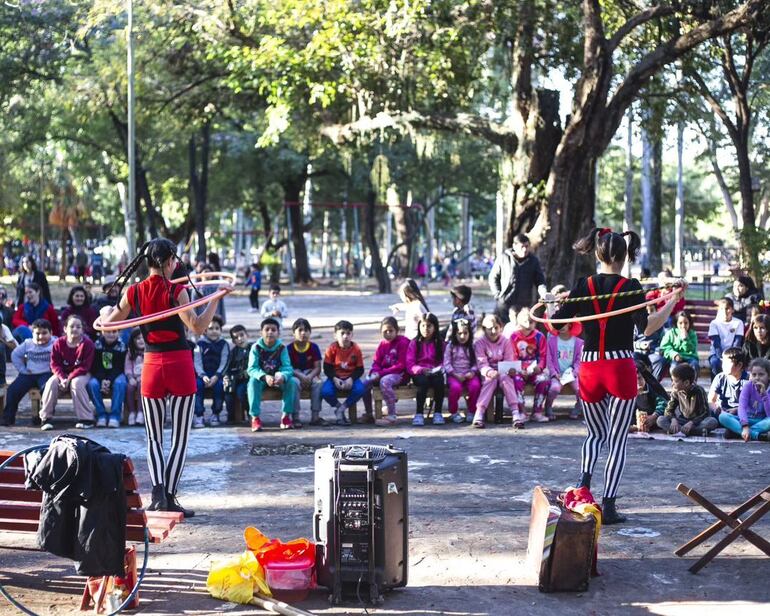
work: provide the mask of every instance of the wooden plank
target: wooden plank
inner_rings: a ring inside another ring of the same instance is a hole
[[[0,501],[15,501],[41,503],[43,494],[42,491],[26,489],[22,485],[14,484],[0,484]],[[141,497],[138,493],[132,492],[126,493],[127,507],[131,509],[141,509],[143,506]]]

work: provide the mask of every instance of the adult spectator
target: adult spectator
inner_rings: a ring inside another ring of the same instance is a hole
[[[490,288],[497,302],[495,312],[504,324],[510,321],[509,311],[513,308],[516,313],[524,307],[530,307],[533,303],[533,289],[537,289],[539,296],[544,297],[547,292],[544,275],[538,258],[530,252],[530,240],[525,234],[517,234],[514,239],[512,248],[506,250],[496,258],[488,277]]]
[[[24,301],[17,309],[12,318],[13,335],[19,342],[32,337],[31,324],[38,319],[46,319],[52,324],[52,331],[55,336],[61,335],[61,330],[57,313],[49,301],[41,297],[41,288],[37,283],[29,282],[25,290]]]
[[[116,279],[117,278],[113,275],[106,277],[102,287],[102,294],[93,303],[93,308],[98,314],[101,309],[106,306],[116,306],[120,296],[120,291],[117,287],[113,286]]]
[[[2,286],[0,286],[0,318],[2,319],[2,323],[7,326],[11,326],[14,310],[14,306],[9,301],[6,289]]]
[[[81,283],[85,281],[89,262],[89,257],[81,246],[77,252],[74,259],[75,274],[77,279]]]
[[[95,248],[91,256],[91,277],[92,281],[96,283],[101,282],[102,278],[104,275],[104,256],[100,252],[96,252]]]
[[[96,341],[96,334],[93,328],[93,324],[99,314],[91,304],[90,296],[84,286],[80,285],[76,285],[70,291],[66,305],[60,310],[60,319],[61,323],[65,323],[70,315],[75,314],[82,318],[84,326],[84,332],[92,341]]]
[[[34,257],[30,255],[25,255],[22,260],[19,275],[16,286],[16,307],[20,306],[25,300],[25,290],[29,282],[39,285],[43,297],[49,304],[53,304],[47,279],[45,273],[38,269]]]

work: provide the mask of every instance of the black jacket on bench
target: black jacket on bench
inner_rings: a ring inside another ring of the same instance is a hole
[[[76,568],[78,574],[89,576],[123,575],[126,532],[126,498],[123,480],[124,455],[112,454],[108,449],[89,439],[74,435],[64,434],[53,439],[48,449],[37,461],[25,460],[28,487],[41,489],[44,493],[42,502],[38,533],[39,547],[45,551],[77,561]]]

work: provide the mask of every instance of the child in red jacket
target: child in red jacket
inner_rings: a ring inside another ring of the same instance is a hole
[[[511,337],[514,355],[514,361],[521,361],[521,368],[517,369],[513,377],[519,399],[519,412],[524,413],[524,390],[527,383],[533,384],[535,391],[532,411],[529,420],[539,422],[547,422],[548,418],[544,415],[543,408],[549,384],[549,378],[546,363],[546,339],[544,335],[535,329],[527,308],[523,308],[517,315],[517,328]]]

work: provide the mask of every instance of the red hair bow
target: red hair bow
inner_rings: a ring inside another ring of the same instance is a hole
[[[609,233],[612,233],[612,230],[609,228],[601,228],[599,231],[599,236],[600,238]]]

